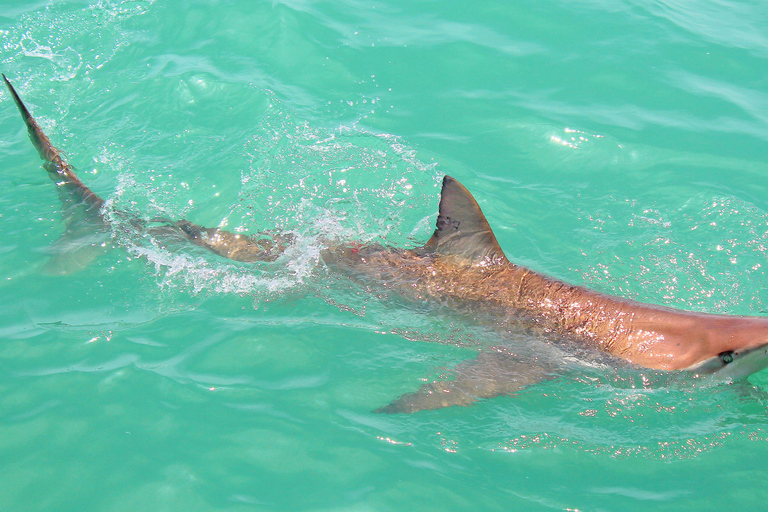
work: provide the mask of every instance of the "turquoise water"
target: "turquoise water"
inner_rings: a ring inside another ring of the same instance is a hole
[[[48,262],[62,229],[60,204],[6,92],[0,92],[3,171],[0,175],[0,496],[3,510],[193,511],[566,510],[762,510],[768,495],[768,372],[752,375],[747,384],[643,386],[609,375],[571,375],[477,405],[404,415],[378,415],[371,412],[475,353],[461,344],[483,338],[483,331],[448,315],[435,316],[325,271],[315,264],[321,235],[416,246],[432,232],[442,174],[454,175],[476,195],[509,259],[557,277],[617,295],[689,309],[734,314],[763,314],[767,307],[768,155],[768,7],[757,1],[664,0],[511,2],[244,1],[17,1],[0,4],[2,67],[49,135],[113,211],[129,209],[144,217],[167,216],[234,230],[289,229],[301,242],[280,264],[247,267],[194,251],[177,253],[123,232],[112,233],[118,247],[79,272],[52,276]]]

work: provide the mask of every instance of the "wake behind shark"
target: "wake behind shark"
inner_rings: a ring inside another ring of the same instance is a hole
[[[413,300],[439,304],[453,311],[489,321],[496,329],[506,333],[529,333],[545,343],[539,347],[554,347],[575,353],[586,350],[616,363],[665,371],[683,370],[697,375],[711,374],[734,379],[744,378],[768,365],[768,318],[720,315],[690,312],[618,298],[557,280],[512,263],[506,258],[477,202],[465,187],[447,175],[443,180],[436,230],[424,246],[411,249],[328,241],[320,256],[325,265],[364,283],[374,283]],[[502,345],[481,351],[476,359],[460,364],[449,379],[428,383],[415,393],[406,394],[376,412],[406,412],[472,403],[479,399],[514,393],[557,373],[558,364],[549,358],[520,353]],[[105,233],[110,227],[104,212],[104,200],[83,184],[37,124],[6,77],[2,76],[25,122],[29,135],[61,197],[67,222],[64,236]],[[246,236],[215,228],[204,228],[186,220],[152,219],[152,223],[131,216],[131,225],[148,232],[199,246],[228,259],[243,262],[275,261],[294,241],[290,234],[267,232]],[[87,260],[86,251],[74,250],[73,254]]]

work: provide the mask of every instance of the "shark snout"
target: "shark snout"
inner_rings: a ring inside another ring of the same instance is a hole
[[[734,380],[742,379],[753,373],[757,372],[768,365],[768,342],[753,348],[723,351],[716,356],[711,357],[685,370],[700,375],[713,374],[721,378],[728,378]]]

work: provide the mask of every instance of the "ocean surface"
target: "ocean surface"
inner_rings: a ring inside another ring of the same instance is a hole
[[[93,190],[107,200],[107,216],[126,210],[143,219],[176,218],[237,232],[292,231],[299,243],[272,264],[238,264],[201,250],[174,250],[152,239],[114,227],[102,253],[86,259],[58,240],[65,228],[58,194],[45,173],[7,91],[0,91],[0,505],[4,511],[530,511],[765,510],[768,493],[768,370],[750,376],[748,382],[659,384],[643,375],[626,378],[608,371],[576,372],[471,406],[388,416],[372,412],[476,354],[490,336],[482,327],[335,275],[317,263],[321,240],[327,237],[414,247],[424,243],[434,227],[442,175],[455,176],[476,196],[509,259],[566,281],[621,296],[688,310],[764,316],[768,305],[768,7],[760,0],[342,1],[283,0],[2,0],[0,7],[1,67],[50,137]]]

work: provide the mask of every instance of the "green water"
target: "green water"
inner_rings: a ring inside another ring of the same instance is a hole
[[[768,86],[768,7],[756,0],[446,2],[178,1],[3,1],[0,8],[2,66],[48,134],[112,211],[131,210],[144,217],[165,216],[236,230],[289,229],[301,242],[279,265],[248,267],[193,251],[176,253],[122,232],[113,233],[117,248],[70,276],[51,275],[46,263],[63,228],[59,202],[6,91],[2,91],[0,202],[0,498],[1,510],[186,511],[764,510],[768,494],[768,372],[733,385],[635,386],[610,374],[571,375],[474,406],[400,415],[378,415],[370,412],[474,354],[454,341],[481,338],[482,331],[447,315],[433,315],[328,273],[316,265],[319,236],[329,235],[355,240],[381,240],[408,247],[424,242],[433,226],[442,174],[454,175],[476,195],[509,259],[560,278],[617,295],[689,309],[735,314],[762,314],[766,309]]]

